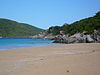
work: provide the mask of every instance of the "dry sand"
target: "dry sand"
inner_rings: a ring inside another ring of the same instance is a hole
[[[25,48],[13,50],[4,51],[0,51],[0,75],[100,75],[100,44],[96,43],[87,44],[83,43],[85,44],[71,44],[60,46],[51,46],[41,47]]]

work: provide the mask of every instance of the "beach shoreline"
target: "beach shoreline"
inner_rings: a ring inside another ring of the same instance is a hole
[[[8,50],[0,51],[0,75],[68,75],[66,74],[73,75],[100,75],[100,43],[83,43],[79,44],[64,44],[60,46],[48,46],[36,47],[24,48],[20,48],[12,50]]]

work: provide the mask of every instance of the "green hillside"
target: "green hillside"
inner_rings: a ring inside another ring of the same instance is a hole
[[[55,35],[59,34],[59,31],[62,30],[67,34],[71,34],[71,35],[76,33],[79,32],[87,31],[88,33],[92,33],[95,29],[98,30],[100,29],[100,12],[97,12],[95,16],[83,19],[79,21],[73,22],[75,23],[69,24],[65,23],[64,25],[60,26],[55,26],[51,27],[48,29],[48,33],[53,33],[51,34]]]
[[[39,28],[38,28],[28,24],[23,23],[19,23],[15,21],[7,19],[0,18],[0,36],[5,37],[27,37],[32,36],[38,34],[44,30]]]

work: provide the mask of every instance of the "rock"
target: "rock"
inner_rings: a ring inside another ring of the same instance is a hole
[[[90,43],[95,41],[91,38],[91,36],[90,35],[87,35],[86,40]]]
[[[61,34],[57,35],[54,39],[54,42],[52,43],[64,43],[68,44],[73,43],[92,43],[96,41],[96,42],[100,42],[100,31],[98,34],[97,32],[93,33],[93,35],[92,36],[86,32],[82,32],[84,33],[77,33],[69,37],[68,35]]]

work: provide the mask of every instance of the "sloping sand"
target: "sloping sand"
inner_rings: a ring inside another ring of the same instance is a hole
[[[4,51],[0,51],[0,75],[100,75],[100,44],[96,43],[87,44],[83,43],[84,44],[69,44],[61,46],[51,46],[41,47],[25,48],[13,50]]]

